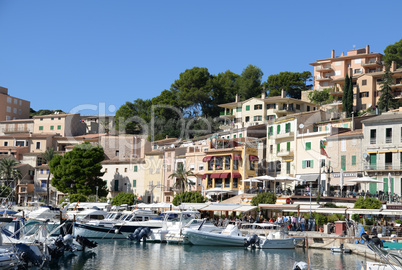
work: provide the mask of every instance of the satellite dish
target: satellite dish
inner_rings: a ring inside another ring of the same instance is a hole
[[[363,153],[363,158],[366,159],[368,158],[368,154],[367,153]]]
[[[304,124],[301,123],[299,126],[300,129],[303,129],[304,128]]]

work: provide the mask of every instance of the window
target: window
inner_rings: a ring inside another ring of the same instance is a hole
[[[204,164],[199,164],[199,171],[203,171],[204,169]]]
[[[310,111],[310,106],[307,106],[307,111]]]
[[[119,180],[115,179],[117,180],[114,180],[114,191],[119,191]]]
[[[254,121],[261,121],[262,120],[262,116],[260,115],[258,116],[254,116]]]
[[[40,172],[40,174],[43,174],[43,169],[41,169]]]
[[[240,133],[239,136],[239,138],[242,138],[242,133]]]
[[[277,144],[277,153],[281,152],[280,151],[280,144]]]
[[[287,151],[290,152],[290,147],[291,143],[289,142],[287,142]]]
[[[36,142],[36,149],[40,149],[41,147],[41,142]]]
[[[43,118],[40,118],[40,121],[43,121]]]
[[[279,124],[278,126],[277,124],[277,134],[280,134],[280,129],[281,129]]]
[[[236,110],[236,112],[241,112],[242,111],[242,107],[237,107]]]
[[[137,172],[138,170],[138,166],[136,164],[134,167],[134,172]]]
[[[262,104],[258,104],[254,105],[254,110],[261,110],[262,108]]]
[[[285,128],[285,132],[288,133],[291,131],[291,123],[286,123]]]
[[[61,130],[61,125],[58,125],[57,128],[57,130]]]
[[[313,160],[303,160],[302,162],[302,166],[303,170],[305,168],[313,168]]]
[[[39,126],[39,130],[42,131],[43,131],[43,126]]]
[[[17,114],[17,108],[13,108],[13,113],[16,114]]]
[[[269,153],[272,154],[273,154],[273,145],[270,145],[270,148]]]
[[[53,116],[51,119],[52,120],[54,120]]]
[[[344,172],[346,169],[346,157],[347,156],[343,155],[341,157],[341,168]]]
[[[361,69],[354,69],[353,72],[355,74],[357,74],[361,73]]]
[[[219,157],[215,157],[215,170],[222,170],[223,168],[223,157],[221,156],[217,156]]]
[[[50,126],[50,130],[54,130],[54,126]]]
[[[370,132],[370,144],[376,144],[376,129],[371,129]]]
[[[8,146],[8,141],[4,141],[3,144],[3,146]]]
[[[346,152],[347,150],[346,140],[344,139],[342,139],[341,142],[341,150],[342,152]]]
[[[335,76],[340,76],[341,75],[341,71],[340,70],[336,70],[335,72]]]
[[[124,172],[127,172],[127,168],[124,168]]]
[[[392,128],[386,128],[386,143],[392,143]]]
[[[47,180],[41,180],[41,188],[46,188],[47,186]]]
[[[6,108],[7,112],[11,113],[9,112],[11,112],[11,107],[9,106],[7,106],[7,110]]]
[[[245,117],[245,122],[249,122],[250,121],[250,117],[248,116]]]
[[[246,105],[246,111],[250,111],[250,105]]]
[[[238,178],[233,178],[233,181],[232,188],[238,188]]]
[[[368,85],[367,84],[367,80],[362,80],[362,86]]]
[[[268,136],[274,135],[273,134],[273,127],[271,126],[272,127],[268,127]],[[401,130],[401,135],[402,133],[402,128]],[[401,137],[402,138],[402,134]],[[400,140],[402,141],[402,139]]]
[[[239,164],[239,160],[238,159],[234,159],[233,162],[233,170],[238,170]]]
[[[119,156],[119,150],[116,150],[115,152],[115,156]]]
[[[311,142],[306,142],[305,145],[305,150],[311,150]]]
[[[18,105],[18,100],[16,99],[14,99],[14,104]]]
[[[15,143],[15,147],[16,146],[24,147],[25,145],[25,141],[16,141]]]
[[[11,97],[7,97],[7,103],[12,103],[12,98]]]
[[[352,155],[352,165],[356,165],[356,155]]]
[[[105,173],[107,173],[108,169],[106,167],[105,169]]]
[[[359,58],[360,59],[356,59],[353,61],[357,64],[360,64],[361,63],[361,59]]]
[[[257,161],[251,160],[250,161],[250,170],[255,170],[255,162]]]
[[[286,162],[286,173],[289,174],[290,174],[291,163],[290,162]]]
[[[137,187],[136,186],[136,180],[133,180],[133,188]]]
[[[226,156],[225,159],[225,170],[230,170],[231,157],[230,156]]]
[[[359,94],[360,98],[367,97],[369,97],[369,92],[362,92]]]
[[[117,168],[116,167],[115,172],[118,173],[119,169]]]
[[[319,160],[320,164],[320,168],[325,167],[325,159],[321,159]]]

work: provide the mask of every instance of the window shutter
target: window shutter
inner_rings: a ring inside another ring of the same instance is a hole
[[[311,168],[315,167],[313,165],[313,160],[311,160]]]
[[[302,162],[302,168],[305,169],[306,167],[306,162],[304,159]]]

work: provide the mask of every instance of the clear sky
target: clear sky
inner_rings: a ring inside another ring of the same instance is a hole
[[[111,114],[124,103],[138,98],[147,99],[158,95],[178,78],[180,73],[195,66],[207,68],[212,75],[229,70],[238,74],[249,64],[257,66],[264,72],[264,82],[269,75],[285,71],[299,72],[314,69],[308,64],[317,60],[330,57],[332,48],[337,55],[354,48],[363,48],[369,43],[372,52],[383,52],[386,46],[401,40],[402,21],[401,17],[402,1],[308,1],[245,1],[205,0],[201,1],[183,0],[138,1],[134,0],[0,0],[0,85],[9,89],[9,95],[29,100],[33,109],[61,109],[69,113],[86,109],[83,113],[96,113],[90,110],[105,106],[105,113]]]

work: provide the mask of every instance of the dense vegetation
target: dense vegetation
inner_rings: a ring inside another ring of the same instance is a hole
[[[355,202],[354,207],[354,208],[359,209],[377,209],[381,208],[382,204],[378,199],[374,198],[360,198]]]
[[[187,192],[177,193],[174,198],[172,202],[173,205],[177,206],[181,204],[182,203],[188,202],[189,203],[204,203],[206,200],[206,198],[202,196],[203,195],[199,192],[195,191],[189,191]]]
[[[255,196],[253,197],[251,201],[251,205],[256,206],[257,206],[260,204],[275,204],[276,202],[277,197],[276,197],[275,193],[269,192],[262,192],[264,193],[259,193]]]

